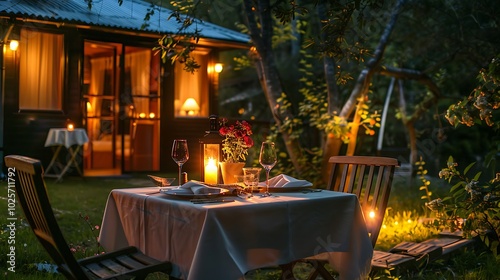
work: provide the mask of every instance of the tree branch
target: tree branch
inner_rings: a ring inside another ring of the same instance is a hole
[[[359,97],[367,92],[369,84],[375,68],[379,65],[384,53],[389,40],[391,34],[396,24],[397,19],[406,1],[407,0],[398,0],[396,5],[391,14],[391,18],[384,31],[380,39],[377,47],[374,53],[373,58],[368,61],[366,68],[362,71],[358,77],[356,84],[349,98],[343,107],[341,112],[340,112],[339,116],[346,118],[350,116],[355,108],[357,100]]]

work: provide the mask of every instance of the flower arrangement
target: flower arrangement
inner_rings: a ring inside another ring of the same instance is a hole
[[[252,135],[251,125],[245,121],[237,121],[232,125],[228,125],[228,120],[225,118],[221,118],[221,125],[219,131],[220,135],[224,137],[222,144],[222,150],[225,156],[225,162],[232,163],[240,162],[240,161],[245,161],[248,154],[248,149],[252,147],[254,143],[250,135]]]

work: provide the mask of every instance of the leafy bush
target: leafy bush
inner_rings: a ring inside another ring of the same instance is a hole
[[[500,173],[497,173],[496,177],[486,182],[480,182],[481,172],[476,173],[471,179],[466,176],[475,163],[473,163],[466,167],[462,174],[457,168],[458,164],[454,162],[453,157],[450,157],[448,161],[448,167],[441,170],[439,176],[453,185],[450,190],[450,196],[443,199],[436,199],[431,201],[426,204],[428,208],[438,213],[438,218],[435,222],[435,226],[446,226],[453,230],[462,230],[467,237],[478,235],[481,239],[492,251],[496,255],[500,254],[500,245],[499,241],[500,231]]]
[[[452,186],[450,190],[450,196],[443,199],[439,198],[426,203],[427,207],[438,214],[438,218],[435,222],[435,226],[446,226],[453,230],[458,229],[462,230],[467,237],[478,235],[485,244],[498,258],[500,251],[500,173],[491,173],[486,180],[481,178],[482,173],[490,168],[495,171],[496,158],[500,151],[500,139],[494,139],[496,146],[490,149],[484,164],[477,173],[470,177],[468,174],[476,163],[471,163],[461,172],[457,169],[458,165],[450,155],[446,168],[443,168],[439,174],[440,178],[447,180]],[[500,124],[498,120],[500,104],[500,56],[496,56],[490,63],[487,69],[482,69],[478,76],[479,85],[473,91],[469,97],[449,107],[446,117],[453,126],[464,125],[470,127],[484,122],[487,126],[496,131],[500,131]]]

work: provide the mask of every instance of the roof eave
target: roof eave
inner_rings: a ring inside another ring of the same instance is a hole
[[[90,25],[86,23],[75,21],[65,21],[41,18],[42,17],[28,17],[24,15],[1,14],[0,18],[7,19],[13,23],[18,22],[26,23],[27,22],[50,25],[58,27],[71,27],[80,29],[93,30],[109,33],[149,38],[158,39],[162,38],[163,34],[156,32],[144,30],[132,29],[116,27],[109,27],[98,25]],[[208,46],[214,46],[218,48],[229,49],[234,48],[243,49],[247,49],[251,47],[251,42],[244,43],[233,41],[210,38],[203,37],[199,39],[198,44]]]

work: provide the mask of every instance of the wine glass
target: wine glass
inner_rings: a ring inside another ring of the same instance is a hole
[[[276,153],[275,144],[274,142],[263,142],[261,146],[259,160],[260,163],[266,171],[266,189],[265,196],[270,196],[269,189],[269,174],[271,170],[275,165],[277,162],[277,157]]]
[[[179,167],[179,185],[180,187],[182,182],[181,180],[181,176],[182,166],[189,158],[189,154],[187,140],[183,139],[175,139],[173,142],[171,155],[173,160],[176,162]]]

